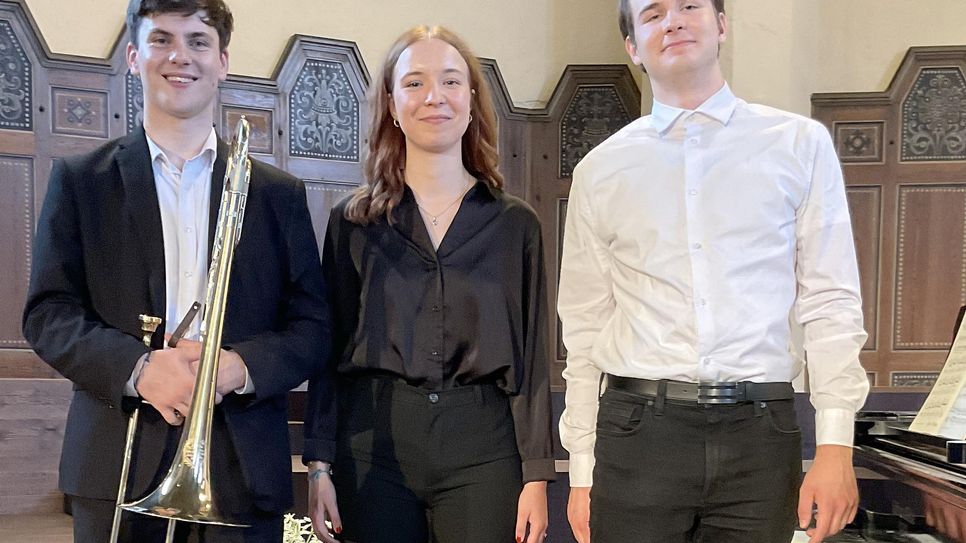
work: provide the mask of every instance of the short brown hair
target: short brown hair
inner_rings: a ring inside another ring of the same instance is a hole
[[[622,36],[625,40],[629,38],[634,41],[634,26],[633,24],[634,16],[631,12],[630,0],[619,0],[619,26]],[[711,0],[716,13],[725,13],[725,0]]]
[[[367,224],[385,217],[389,222],[393,208],[401,201],[405,189],[406,143],[404,133],[394,125],[390,107],[391,94],[393,90],[395,68],[401,54],[413,43],[420,40],[439,39],[454,47],[468,66],[470,87],[475,91],[471,96],[471,108],[472,118],[462,138],[462,159],[464,167],[476,178],[482,180],[495,189],[502,190],[504,181],[498,169],[497,123],[489,86],[484,78],[480,62],[463,40],[450,30],[440,26],[417,26],[403,33],[389,49],[380,71],[370,86],[368,102],[370,119],[368,141],[368,154],[363,168],[366,184],[356,189],[346,207],[345,216],[347,220],[359,224]]]
[[[228,47],[233,29],[233,15],[223,0],[131,0],[128,7],[126,21],[131,43],[137,43],[140,24],[143,18],[161,14],[174,13],[189,16],[201,11],[205,12],[204,22],[215,29],[219,38],[219,49],[224,52]]]

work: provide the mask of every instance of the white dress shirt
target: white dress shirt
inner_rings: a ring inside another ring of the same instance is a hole
[[[692,112],[654,102],[652,115],[639,118],[591,151],[575,169],[568,207],[561,268],[558,307],[568,354],[566,408],[560,420],[560,439],[570,454],[571,486],[591,486],[600,376],[604,373],[636,378],[705,381],[791,382],[801,369],[801,362],[790,353],[790,318],[803,326],[812,404],[816,407],[817,444],[852,445],[853,418],[868,393],[868,381],[857,357],[865,341],[856,260],[842,174],[829,134],[821,124],[807,118],[737,99],[727,85]]]
[[[204,303],[207,285],[209,211],[213,166],[217,156],[217,138],[213,127],[200,152],[178,169],[159,145],[146,135],[149,150],[162,223],[165,269],[165,333],[172,334],[194,302]],[[192,321],[183,338],[199,341],[204,308]],[[128,383],[128,394],[137,396],[134,385],[143,365],[143,358],[137,364]],[[248,378],[247,369],[245,385],[236,392],[252,392],[254,388]]]

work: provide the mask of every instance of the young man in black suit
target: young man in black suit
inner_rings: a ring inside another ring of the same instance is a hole
[[[219,83],[227,77],[232,15],[222,0],[132,0],[128,10],[128,66],[143,82],[144,126],[89,153],[55,162],[37,231],[30,287],[23,320],[24,334],[41,358],[74,382],[74,396],[68,418],[60,469],[60,488],[72,498],[75,541],[100,542],[109,539],[130,407],[143,399],[139,434],[134,450],[129,498],[139,497],[155,487],[165,474],[176,449],[184,414],[189,410],[199,354],[199,317],[177,348],[163,348],[165,334],[170,334],[194,301],[204,300],[207,274],[226,165],[227,147],[211,126]],[[282,515],[293,503],[285,394],[316,372],[327,355],[329,322],[318,253],[302,182],[279,170],[253,160],[244,227],[235,255],[225,318],[211,446],[212,487],[226,515],[252,524],[248,529],[208,527],[179,523],[177,540],[184,540],[191,530],[207,541],[281,541]],[[121,541],[161,541],[167,524],[164,520],[126,513],[121,528]],[[149,349],[142,342],[138,314],[155,315],[163,319]]]

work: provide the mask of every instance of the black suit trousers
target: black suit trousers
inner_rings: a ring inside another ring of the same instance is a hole
[[[798,490],[801,478],[801,437],[792,400],[708,406],[666,400],[663,405],[650,398],[608,388],[600,400],[595,455],[594,484],[591,491],[591,540],[595,543],[774,543],[791,541],[795,527]]]

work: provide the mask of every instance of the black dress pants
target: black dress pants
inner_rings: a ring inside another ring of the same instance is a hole
[[[212,441],[220,446],[209,448],[209,461],[212,466],[218,466],[223,469],[212,474],[211,486],[216,489],[222,512],[251,526],[247,528],[224,527],[181,522],[176,524],[175,543],[280,543],[282,539],[282,514],[259,511],[255,506],[253,497],[245,485],[238,458],[230,439],[222,413],[216,411],[212,421]],[[75,543],[107,543],[110,537],[115,501],[71,496]],[[167,528],[167,520],[135,513],[123,512],[118,541],[126,543],[163,543]],[[176,454],[182,431],[182,427],[168,427],[162,442],[145,445],[163,447],[162,466],[144,492],[157,487],[165,476]],[[160,414],[152,408],[142,408],[141,417],[142,423],[160,420]],[[129,501],[144,496],[140,493],[131,494],[130,486],[126,497]],[[132,472],[137,470],[138,457],[132,460]],[[143,429],[140,429],[138,440],[144,439]]]
[[[591,491],[591,540],[595,543],[786,543],[791,540],[797,521],[797,502],[801,476],[801,437],[792,400],[708,406],[670,400],[658,401],[654,398],[608,389],[600,399],[595,454],[594,484]]]
[[[340,389],[340,428],[336,461],[333,469],[345,541],[368,543],[504,543],[513,542],[517,504],[522,485],[521,465],[507,396],[495,386],[475,385],[440,391],[423,390],[394,379],[353,379]]]

